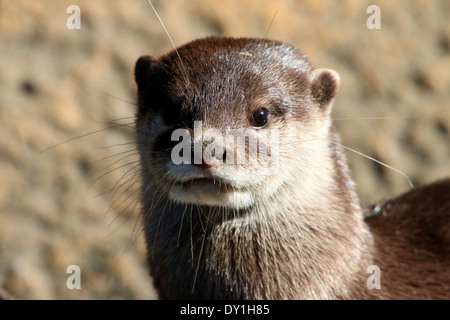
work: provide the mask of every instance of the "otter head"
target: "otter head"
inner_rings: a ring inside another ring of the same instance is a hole
[[[329,147],[330,114],[332,102],[339,86],[339,78],[336,72],[325,69],[313,69],[304,56],[295,47],[275,41],[259,39],[206,38],[189,43],[158,59],[147,56],[142,57],[136,62],[135,77],[138,88],[138,107],[136,119],[136,136],[141,158],[144,192],[152,192],[155,199],[163,197],[178,203],[225,207],[232,209],[242,209],[257,205],[261,198],[269,199],[288,183],[296,181],[296,188],[311,188],[310,181],[320,187],[322,179],[315,174],[318,165],[330,170],[330,163],[323,163],[323,151]]]

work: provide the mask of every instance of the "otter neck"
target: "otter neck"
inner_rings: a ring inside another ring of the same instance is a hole
[[[342,149],[338,146],[338,136],[331,130],[330,137],[329,154],[331,173],[328,185],[321,185],[323,192],[318,194],[315,199],[302,199],[302,192],[293,192],[301,181],[294,179],[288,181],[269,199],[262,199],[249,208],[238,211],[230,209],[174,204],[157,208],[155,217],[150,219],[146,217],[149,258],[156,287],[164,299],[166,288],[178,288],[176,292],[166,292],[168,297],[190,298],[289,299],[314,299],[347,298],[356,286],[365,286],[366,280],[356,275],[364,275],[369,260],[370,242],[361,218],[361,211]],[[158,279],[163,278],[173,283],[160,283]],[[179,217],[175,221],[171,216]]]

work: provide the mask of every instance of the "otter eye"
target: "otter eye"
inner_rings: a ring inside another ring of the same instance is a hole
[[[261,128],[268,124],[268,123],[270,119],[270,112],[265,108],[259,108],[252,114],[252,118],[254,126],[257,127]]]

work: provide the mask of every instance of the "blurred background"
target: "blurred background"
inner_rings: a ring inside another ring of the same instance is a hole
[[[145,251],[139,216],[137,168],[133,131],[135,92],[132,69],[138,57],[145,54],[157,56],[173,49],[160,23],[146,0],[127,0],[67,1],[63,0],[17,1],[0,0],[0,286],[19,299],[155,299],[145,260]],[[153,0],[154,4],[177,46],[206,35],[266,37],[288,42],[299,47],[315,66],[335,69],[341,76],[341,87],[334,106],[335,123],[342,135],[344,145],[381,161],[405,173],[414,184],[423,184],[450,175],[450,2],[446,0],[399,1],[237,0]],[[409,190],[408,181],[401,175],[350,151],[347,154],[362,202],[368,202]],[[67,7],[74,4],[81,8],[81,30],[70,30],[66,27]],[[66,268],[74,264],[81,268],[81,290],[68,290]],[[381,30],[367,29],[367,7],[374,4],[381,8]]]

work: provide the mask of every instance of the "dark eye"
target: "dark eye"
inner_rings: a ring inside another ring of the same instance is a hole
[[[270,112],[265,108],[259,108],[252,114],[252,118],[254,126],[257,127],[261,128],[267,125],[270,119]]]

